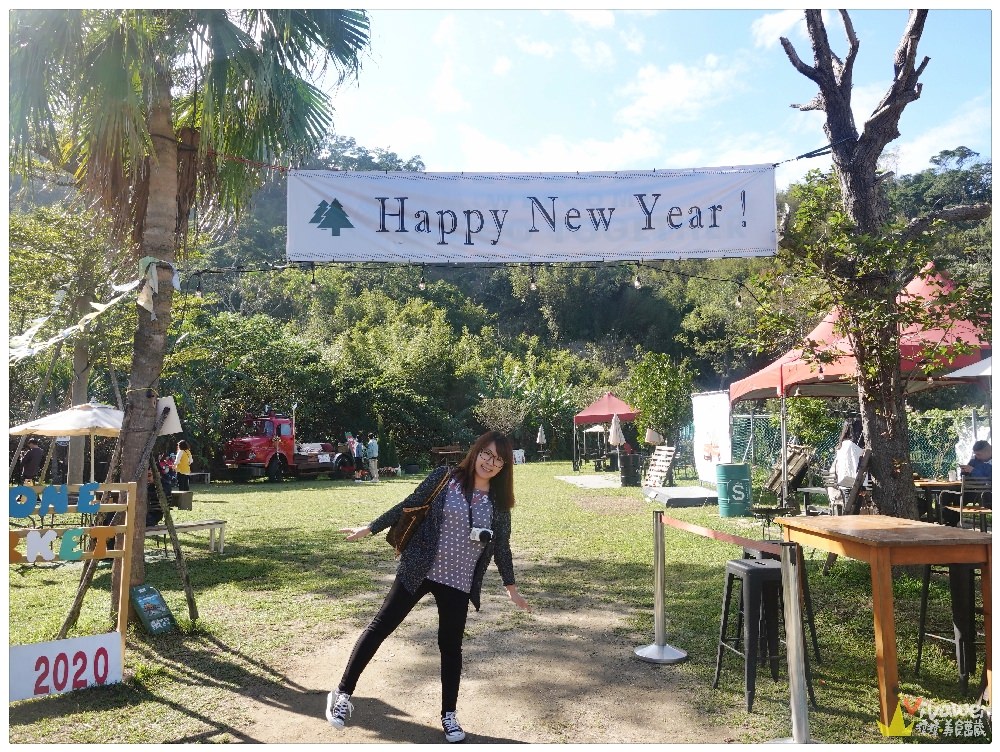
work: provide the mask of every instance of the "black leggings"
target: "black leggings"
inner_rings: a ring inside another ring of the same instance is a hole
[[[421,598],[429,592],[434,595],[439,615],[438,644],[441,654],[442,713],[456,711],[462,665],[462,643],[470,598],[469,594],[455,588],[425,579],[415,593],[409,593],[397,577],[379,611],[362,633],[355,645],[338,688],[340,692],[353,694],[361,674],[383,642],[399,625]]]

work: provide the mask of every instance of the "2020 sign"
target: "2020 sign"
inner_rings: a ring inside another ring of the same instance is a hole
[[[9,700],[13,701],[61,693],[89,687],[122,682],[121,639],[116,632],[97,635],[58,640],[50,642],[16,646],[11,646],[9,652]]]

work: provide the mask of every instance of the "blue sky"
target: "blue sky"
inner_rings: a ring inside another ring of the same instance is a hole
[[[405,158],[420,154],[429,172],[591,171],[778,163],[824,145],[822,113],[797,111],[789,106],[811,100],[816,85],[794,70],[777,39],[788,36],[804,62],[813,62],[800,11],[778,10],[390,10],[370,9],[372,46],[357,83],[346,84],[335,95],[335,130],[367,147],[385,147]],[[921,171],[939,151],[963,145],[991,158],[991,14],[990,10],[931,10],[917,53],[932,58],[922,77],[923,96],[907,107],[900,123],[901,137],[889,145],[889,167],[901,175]],[[855,68],[853,106],[859,130],[891,83],[893,57],[909,15],[905,9],[855,11],[850,14],[861,44]],[[828,156],[782,164],[776,173],[779,188],[800,178],[807,169],[829,167]],[[826,10],[828,35],[835,51],[843,58],[848,47],[838,13]]]

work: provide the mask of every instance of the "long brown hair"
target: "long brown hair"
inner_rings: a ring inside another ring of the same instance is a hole
[[[495,444],[496,454],[504,463],[499,473],[490,479],[490,491],[496,502],[506,509],[512,508],[515,503],[513,488],[513,449],[510,441],[502,432],[488,431],[480,436],[473,444],[466,456],[459,464],[454,472],[455,476],[462,482],[463,488],[467,494],[473,491],[475,480],[475,463],[480,452],[491,443]]]

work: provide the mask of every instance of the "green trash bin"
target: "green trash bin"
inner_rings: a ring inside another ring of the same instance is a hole
[[[717,486],[720,517],[729,517],[748,516],[751,505],[751,486],[750,465],[746,463],[719,463],[717,467]]]

